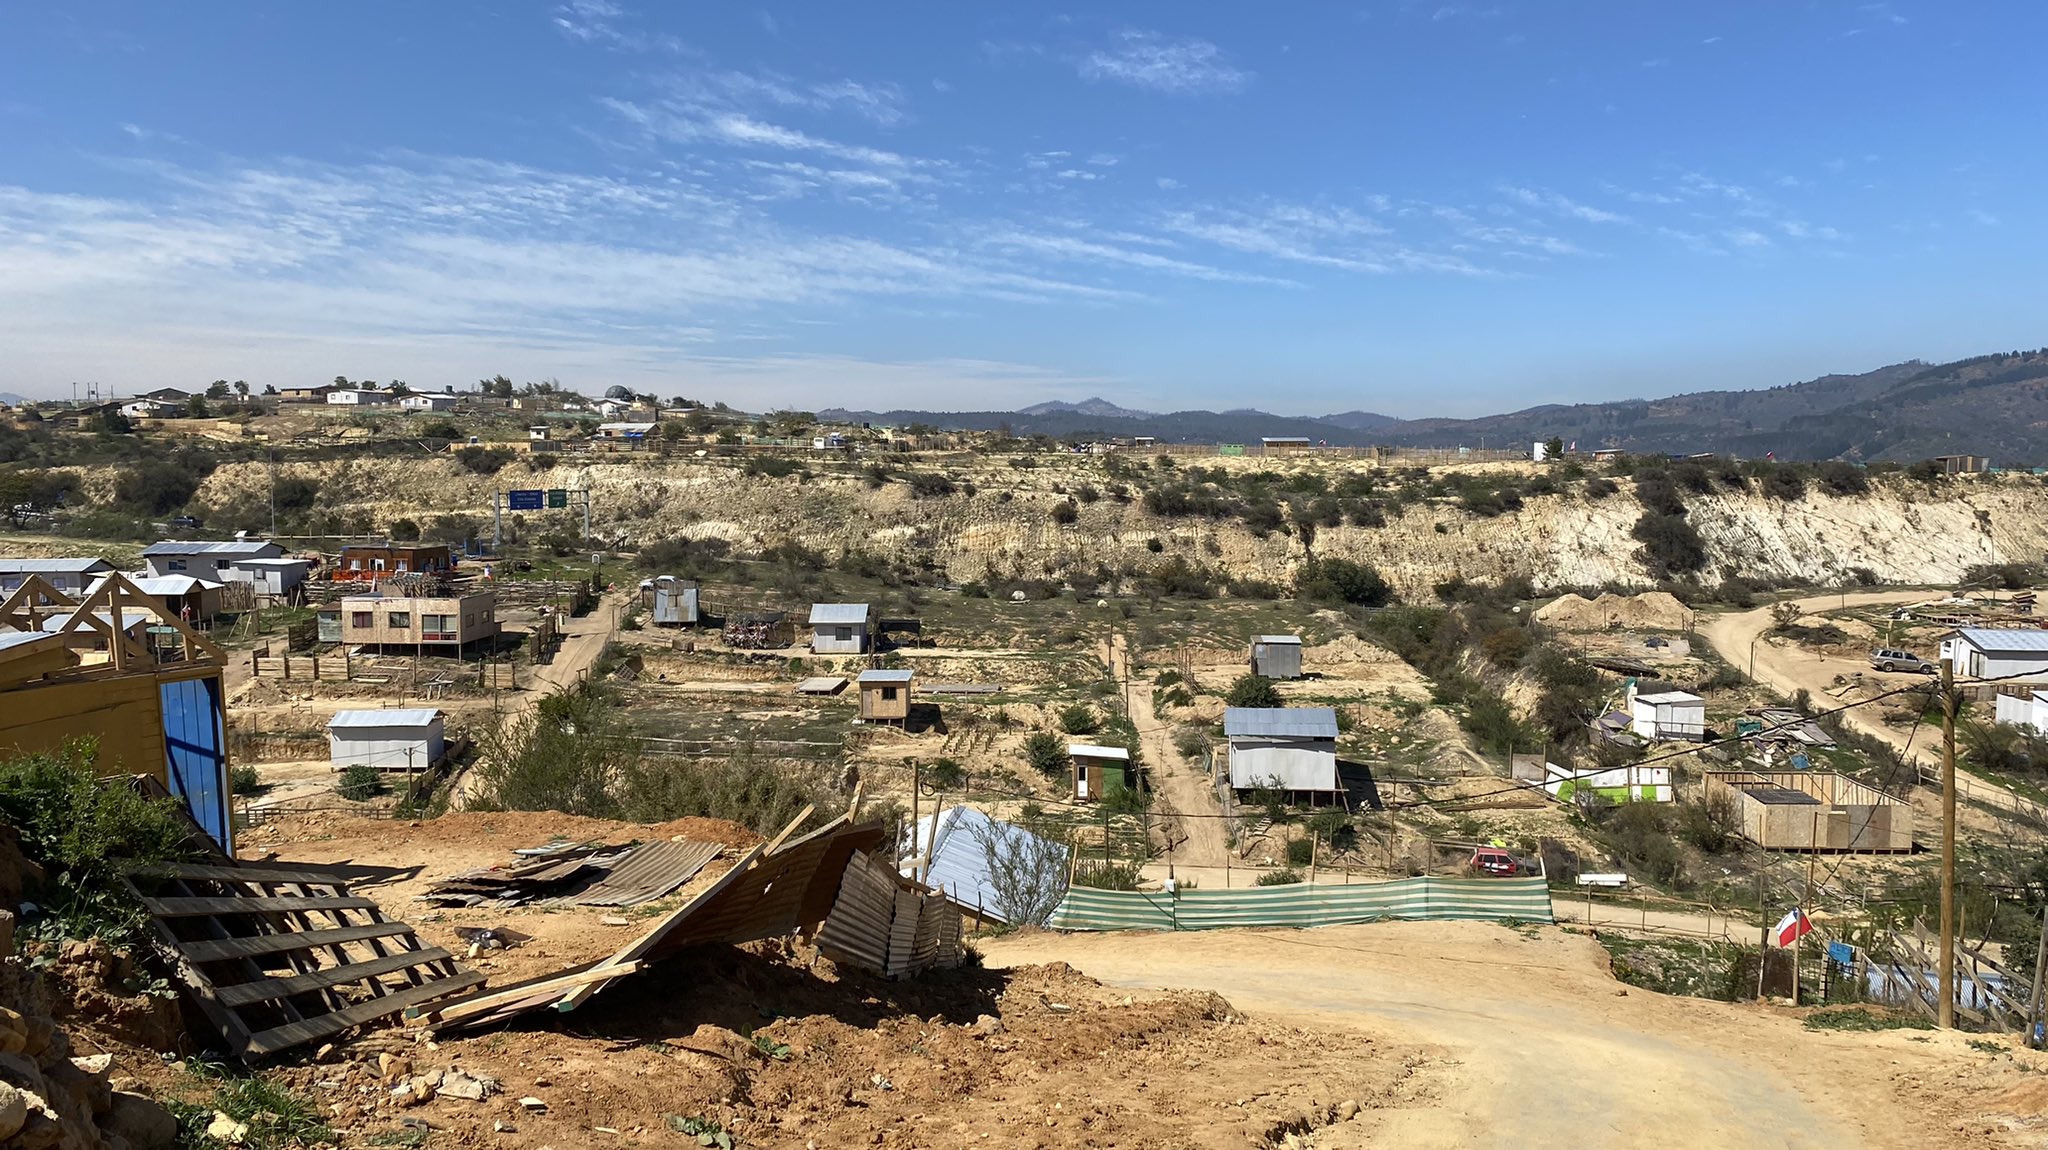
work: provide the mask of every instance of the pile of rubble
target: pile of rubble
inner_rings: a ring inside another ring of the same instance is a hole
[[[528,904],[628,907],[655,900],[679,888],[725,849],[719,844],[678,838],[666,841],[620,845],[564,841],[515,851],[516,860],[509,865],[472,869],[434,884],[420,899],[437,906],[505,908]]]
[[[137,1079],[116,1075],[113,1054],[75,1056],[68,1032],[57,1024],[48,982],[15,957],[0,961],[0,1064],[0,1142],[12,1150],[41,1150],[59,1147],[69,1150],[152,1150],[173,1145],[180,1134],[177,1120]],[[67,943],[61,960],[90,959],[88,944]],[[11,951],[11,918],[4,931]]]

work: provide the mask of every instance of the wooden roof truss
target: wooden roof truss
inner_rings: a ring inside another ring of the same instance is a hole
[[[29,574],[17,589],[0,602],[0,624],[27,632],[39,632],[52,617],[64,620],[54,634],[68,636],[93,635],[108,652],[108,667],[117,672],[155,666],[160,660],[144,640],[130,633],[125,624],[131,614],[146,613],[177,636],[183,663],[225,663],[222,649],[190,628],[159,599],[143,594],[126,575],[115,573],[104,577],[97,586],[81,597],[68,596],[37,574]]]

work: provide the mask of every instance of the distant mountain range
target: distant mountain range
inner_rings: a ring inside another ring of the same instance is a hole
[[[1470,419],[1400,419],[1363,410],[1316,417],[1279,416],[1253,410],[1155,413],[1127,409],[1101,399],[1041,403],[1015,412],[824,411],[821,418],[901,426],[918,422],[941,428],[1071,437],[1152,435],[1164,443],[1254,442],[1262,436],[1300,436],[1334,445],[1385,445],[1420,447],[1516,446],[1557,437],[1584,449],[1609,448],[1656,453],[1710,452],[1751,457],[1908,461],[1943,454],[1983,454],[2002,467],[2048,465],[2048,348],[2035,351],[1998,353],[1937,365],[1913,360],[1854,375],[1835,375],[1767,389],[1698,392],[1659,399],[1547,406]]]

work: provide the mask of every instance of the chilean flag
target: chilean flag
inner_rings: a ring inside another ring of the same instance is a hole
[[[1792,946],[1813,929],[1810,920],[1802,909],[1795,907],[1780,920],[1773,929],[1772,937],[1776,945],[1782,948]]]

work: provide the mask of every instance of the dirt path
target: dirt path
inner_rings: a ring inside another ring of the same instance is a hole
[[[1144,760],[1149,765],[1160,817],[1177,821],[1185,836],[1162,861],[1177,866],[1222,866],[1229,848],[1213,786],[1199,763],[1185,762],[1173,744],[1170,724],[1153,717],[1150,680],[1134,675],[1126,636],[1115,633],[1106,645],[1105,660],[1111,676],[1123,682],[1126,711],[1139,732]]]
[[[1514,931],[1482,923],[1392,923],[1308,931],[1016,936],[982,943],[990,966],[1066,960],[1089,975],[1117,985],[1215,990],[1240,1009],[1301,1025],[1362,1031],[1387,1039],[1427,1044],[1443,1053],[1415,1070],[1427,1078],[1414,1105],[1374,1111],[1359,1138],[1332,1145],[1607,1147],[1927,1147],[1965,1144],[1942,1094],[1920,1084],[1970,1054],[1963,1035],[1810,1033],[1782,1012],[1622,989],[1605,971],[1605,953],[1592,940],[1553,929]]]
[[[608,644],[617,634],[619,621],[634,592],[622,589],[606,593],[591,611],[580,617],[571,618],[562,633],[563,639],[551,662],[535,669],[528,682],[513,702],[507,717],[538,707],[541,700],[583,681]],[[451,805],[460,809],[468,798],[472,771],[466,767],[451,778],[449,788]]]
[[[1770,607],[1745,612],[1701,617],[1696,634],[1710,642],[1728,663],[1789,698],[1804,688],[1818,707],[1829,706],[1836,676],[1859,672],[1872,680],[1907,685],[1923,681],[1925,677],[1903,673],[1882,675],[1860,660],[1836,659],[1776,642],[1767,634],[1773,623]],[[1941,739],[1927,730],[1903,731],[1884,724],[1875,705],[1844,712],[1846,725],[1891,745],[1917,766],[1928,770],[1939,769]],[[1930,591],[1888,591],[1825,595],[1793,600],[1803,611],[1814,612],[1843,607],[1917,603],[1939,596]],[[2039,810],[2033,803],[1995,782],[1970,773],[1966,764],[1959,764],[1956,783],[1959,795],[2003,807]],[[1753,671],[1749,655],[1754,650]]]

